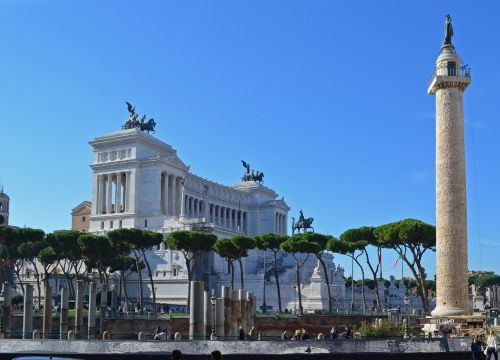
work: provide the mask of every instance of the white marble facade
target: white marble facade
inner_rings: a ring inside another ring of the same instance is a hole
[[[209,230],[219,237],[231,237],[238,234],[243,234],[251,237],[264,233],[286,234],[289,208],[283,198],[278,198],[276,192],[262,184],[252,181],[243,181],[231,186],[222,185],[193,174],[177,155],[176,151],[169,145],[150,135],[135,129],[119,131],[90,141],[93,151],[92,209],[90,219],[90,232],[100,234],[118,228],[138,228],[161,232],[166,236],[174,230]],[[180,305],[185,304],[187,296],[187,273],[182,255],[161,247],[150,252],[149,259],[154,268],[155,284],[157,288],[157,302]],[[228,272],[226,261],[214,254],[200,260],[195,270],[199,278],[203,279],[209,286],[219,290],[222,283],[226,283]],[[259,251],[254,251],[245,261],[245,272],[254,273]],[[137,287],[132,279],[129,292],[132,298],[137,295]],[[147,296],[151,289],[146,289]]]

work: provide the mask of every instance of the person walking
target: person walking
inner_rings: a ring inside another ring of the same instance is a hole
[[[478,360],[482,359],[482,354],[481,356],[482,350],[482,343],[480,338],[479,335],[476,335],[473,340],[471,344],[472,358],[474,360]]]
[[[498,360],[496,337],[496,336],[494,331],[490,331],[489,335],[487,339],[487,353],[486,351],[487,360],[490,360],[493,353],[495,360]]]
[[[337,334],[336,330],[334,326],[333,325],[330,331],[330,340],[335,340],[337,338]]]

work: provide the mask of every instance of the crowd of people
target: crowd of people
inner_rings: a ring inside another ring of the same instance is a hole
[[[308,340],[312,338],[308,331],[305,328],[295,330],[291,336],[290,335],[287,330],[284,330],[281,335],[281,341],[287,341]],[[340,335],[341,338],[348,339],[352,338],[352,330],[346,326],[344,330]],[[336,340],[339,336],[335,327],[332,325],[329,335],[328,340]],[[325,334],[320,332],[314,338],[317,340],[325,340]]]
[[[483,358],[482,355],[484,354],[487,360],[491,360],[493,356],[495,360],[498,360],[497,347],[496,335],[494,331],[490,331],[486,339],[485,339],[478,335],[475,336],[473,341],[471,345],[471,349],[473,357],[473,360],[479,360]]]

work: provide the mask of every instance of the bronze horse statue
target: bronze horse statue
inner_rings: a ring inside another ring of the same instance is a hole
[[[312,226],[314,219],[313,217],[305,218],[301,220],[295,221],[295,218],[292,217],[292,234],[293,236],[295,230],[297,230],[297,233],[300,233],[300,229],[303,229],[303,233],[307,231],[307,229],[311,229],[314,233],[314,229]]]
[[[141,122],[139,125],[139,127],[141,131],[152,132],[154,133],[155,131],[156,121],[155,123],[154,119],[150,119],[149,121],[145,122]]]

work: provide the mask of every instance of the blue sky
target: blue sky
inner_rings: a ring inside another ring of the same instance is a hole
[[[90,139],[118,130],[127,117],[125,100],[158,122],[156,136],[171,145],[196,174],[227,185],[238,181],[242,173],[241,158],[266,174],[265,184],[284,196],[294,217],[301,208],[306,216],[313,216],[316,231],[336,235],[352,227],[376,225],[411,217],[435,224],[435,99],[425,93],[444,35],[444,15],[451,13],[455,32],[453,41],[459,54],[472,69],[473,82],[464,95],[467,167],[469,268],[500,271],[497,259],[500,243],[496,229],[499,217],[498,162],[500,52],[496,44],[500,34],[500,25],[494,18],[500,11],[499,2],[420,1],[416,2],[386,1],[343,2],[337,1],[55,1],[0,0],[0,139],[1,143],[0,182],[12,199],[11,223],[50,230],[70,228],[70,211],[76,204],[91,198]],[[401,272],[393,267],[395,255],[384,254],[384,275]],[[434,254],[425,259],[429,275],[435,274]],[[337,256],[337,260],[350,269],[350,262]]]

